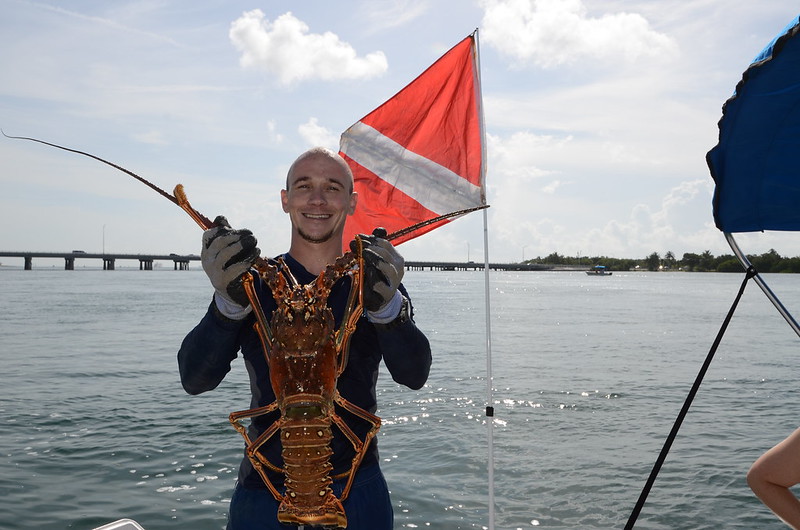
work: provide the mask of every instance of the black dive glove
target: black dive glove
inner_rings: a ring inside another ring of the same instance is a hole
[[[201,253],[201,260],[203,268],[210,280],[217,293],[226,300],[244,308],[250,304],[240,278],[249,270],[253,263],[260,254],[260,250],[256,247],[257,241],[250,230],[232,230],[224,216],[218,216],[213,223],[217,225],[203,233],[203,243]]]
[[[363,249],[363,256],[365,264],[363,302],[366,310],[372,312],[379,312],[391,302],[403,277],[404,271],[404,260],[391,243],[385,239],[387,232],[382,228],[376,228],[370,236],[361,234]],[[355,240],[350,243],[351,250],[355,250]]]

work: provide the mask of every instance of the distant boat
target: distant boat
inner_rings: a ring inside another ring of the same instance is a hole
[[[592,267],[592,269],[585,271],[587,275],[594,276],[598,276],[602,275],[604,276],[608,275],[608,276],[612,275],[612,271],[607,270],[606,266],[599,265]]]

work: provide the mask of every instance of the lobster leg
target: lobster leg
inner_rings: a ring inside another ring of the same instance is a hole
[[[377,433],[381,425],[381,419],[344,399],[337,393],[335,398],[336,403],[349,412],[357,416],[371,425],[370,429],[366,434],[363,441],[354,433],[341,417],[336,414],[332,414],[332,420],[347,438],[356,450],[356,454],[353,459],[349,473],[347,482],[340,497],[343,502],[348,496],[354,480],[356,470],[358,469],[371,441]]]
[[[253,466],[259,474],[273,496],[277,500],[281,500],[282,496],[269,479],[264,468],[267,467],[273,471],[281,473],[283,470],[272,464],[258,452],[259,448],[271,437],[278,431],[279,423],[275,422],[259,436],[253,442],[247,433],[246,427],[241,423],[241,420],[255,417],[267,414],[277,409],[277,402],[272,403],[263,407],[230,413],[229,417],[229,421],[246,442],[246,447],[245,451]]]

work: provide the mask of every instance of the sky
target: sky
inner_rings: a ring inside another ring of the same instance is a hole
[[[455,44],[478,28],[486,139],[489,260],[509,263],[551,254],[643,258],[653,253],[731,253],[726,240],[713,224],[711,202],[714,186],[704,156],[717,142],[722,107],[754,56],[799,13],[791,1],[736,2],[715,0],[443,0],[286,1],[280,0],[75,0],[71,2],[0,0],[0,126],[6,134],[33,137],[92,153],[131,170],[169,192],[181,182],[193,207],[210,218],[224,213],[232,226],[252,229],[264,255],[277,255],[289,247],[289,223],[278,199],[289,165],[306,148],[321,145],[337,150],[340,134],[406,85]],[[134,179],[93,160],[38,144],[0,138],[0,250],[200,254],[201,230],[183,211]],[[484,215],[473,213],[399,247],[406,260],[484,260]],[[800,235],[758,232],[736,236],[745,253],[758,254],[773,248],[783,256],[800,256]]]

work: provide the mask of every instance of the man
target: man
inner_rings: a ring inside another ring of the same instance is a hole
[[[255,239],[249,230],[231,230],[224,218],[217,218],[217,226],[204,233],[201,260],[215,290],[213,301],[201,322],[185,338],[178,354],[182,384],[188,393],[196,394],[215,388],[231,368],[231,363],[241,350],[251,380],[252,408],[268,405],[275,400],[261,346],[252,325],[255,320],[240,281],[259,254]],[[401,284],[404,262],[391,243],[372,234],[364,239],[364,313],[351,337],[348,362],[336,385],[343,398],[371,413],[376,411],[376,383],[381,358],[395,381],[414,389],[420,389],[427,379],[432,357],[428,340],[414,324],[406,290]],[[281,190],[282,208],[289,216],[292,228],[289,252],[282,257],[300,284],[309,283],[341,254],[345,219],[355,211],[358,197],[353,190],[353,176],[345,161],[334,151],[315,147],[299,156],[288,172],[285,190]],[[390,530],[393,526],[393,514],[387,486],[378,464],[377,439],[373,440],[358,470],[344,507],[350,530]],[[283,529],[294,528],[278,523],[277,515],[278,504],[246,457],[242,461],[229,512],[228,530]],[[332,448],[333,477],[349,470],[354,453],[352,445],[335,427]],[[339,327],[350,288],[348,277],[335,284],[328,299]],[[256,274],[255,285],[261,305],[268,320],[277,305],[268,289]],[[253,440],[277,419],[276,413],[255,418],[248,430]],[[260,451],[273,463],[280,462],[280,441],[274,436]],[[345,421],[357,432],[364,433],[363,421],[345,416]],[[272,472],[269,479],[283,492],[283,475]],[[339,496],[344,485],[343,478],[333,483],[334,492]]]

